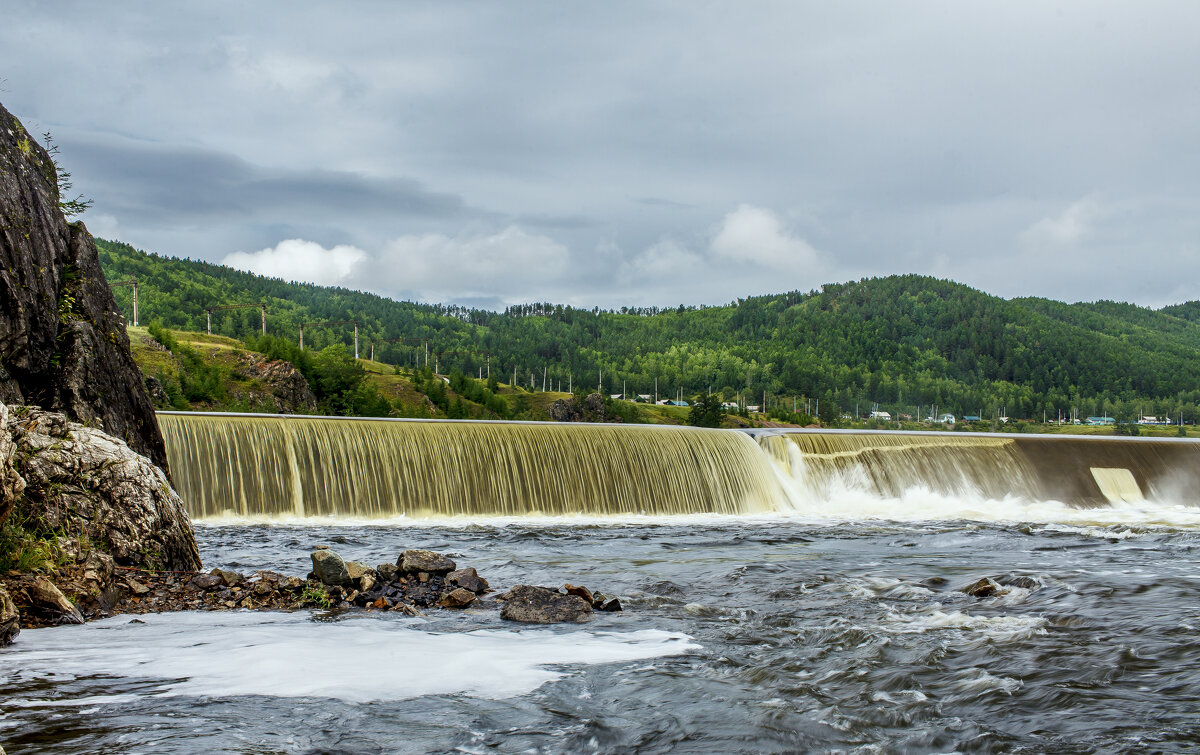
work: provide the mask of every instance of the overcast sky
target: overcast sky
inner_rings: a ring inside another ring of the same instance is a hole
[[[826,282],[911,272],[951,278],[1002,296],[1038,295],[1069,301],[1108,298],[1156,306],[1200,297],[1200,2],[961,2],[444,2],[6,2],[0,33],[0,100],[35,133],[51,130],[79,190],[96,201],[84,219],[93,233],[165,255],[206,259],[270,275],[373,291],[390,297],[496,307],[529,301],[608,306],[727,302],[739,296],[814,288]]]

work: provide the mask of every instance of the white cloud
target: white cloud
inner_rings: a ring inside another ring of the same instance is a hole
[[[453,237],[438,233],[402,236],[387,244],[371,266],[373,288],[377,290],[381,287],[395,291],[416,291],[427,300],[446,300],[488,297],[513,302],[542,298],[561,301],[563,292],[559,286],[570,267],[570,254],[567,248],[547,236],[531,234],[515,225],[493,234],[463,234]]]
[[[367,258],[367,253],[356,247],[348,245],[337,245],[328,249],[315,242],[298,239],[290,239],[279,242],[275,247],[266,248],[253,253],[237,252],[226,255],[220,263],[260,275],[282,278],[286,280],[310,282],[323,285],[333,285],[347,283],[355,271]]]
[[[799,273],[809,269],[817,262],[817,251],[804,240],[788,233],[777,215],[770,210],[743,204],[735,210],[727,214],[720,229],[712,240],[711,249],[715,256],[735,262],[748,263],[783,272]]]
[[[622,279],[628,281],[645,276],[686,275],[689,270],[695,271],[698,267],[705,264],[703,258],[683,245],[673,240],[663,240],[649,247],[640,254],[623,264],[621,271]]]
[[[1020,240],[1024,245],[1033,247],[1058,246],[1072,246],[1088,238],[1093,232],[1096,222],[1100,219],[1101,211],[1099,203],[1094,197],[1088,196],[1075,202],[1057,215],[1044,217],[1020,233]]]

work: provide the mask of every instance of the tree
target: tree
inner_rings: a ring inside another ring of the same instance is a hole
[[[56,173],[58,196],[58,207],[68,219],[81,214],[93,205],[93,200],[86,198],[81,194],[72,199],[63,199],[70,194],[73,187],[70,172],[66,171],[58,160],[59,148],[53,141],[51,134],[48,130],[42,135],[46,151],[50,158]]]
[[[726,413],[717,394],[696,396],[688,417],[688,425],[700,427],[720,427]]]

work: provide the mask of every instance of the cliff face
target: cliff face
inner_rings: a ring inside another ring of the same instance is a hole
[[[129,342],[111,292],[103,276],[92,237],[82,223],[68,223],[58,207],[57,173],[51,158],[15,117],[0,105],[0,401],[12,404],[28,404],[58,411],[81,423],[96,425],[167,470],[166,454],[149,396],[131,356]]]

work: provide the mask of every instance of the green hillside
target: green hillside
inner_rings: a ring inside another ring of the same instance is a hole
[[[989,417],[1003,409],[1013,418],[1055,417],[1060,412],[1133,418],[1136,413],[1200,420],[1200,311],[1195,302],[1157,310],[1109,302],[1069,304],[1042,299],[1005,300],[953,282],[911,275],[826,285],[820,290],[750,298],[719,307],[601,311],[534,303],[497,312],[389,300],[372,294],[264,278],[222,266],[143,253],[123,244],[98,240],[102,264],[110,280],[139,279],[140,318],[183,330],[204,331],[206,306],[266,302],[268,332],[295,343],[302,322],[358,320],[361,356],[374,352],[375,362],[411,367],[424,360],[424,342],[389,343],[393,338],[428,339],[431,367],[477,376],[489,370],[503,381],[536,387],[595,387],[603,370],[604,393],[653,394],[687,397],[711,390],[728,398],[780,408],[807,405],[827,419],[873,406],[895,413],[927,413],[930,403],[945,411]],[[249,309],[213,313],[213,333],[243,339],[259,330],[259,311]],[[334,343],[353,344],[350,326],[305,329],[305,345],[319,349]],[[128,313],[128,288],[114,291]]]

